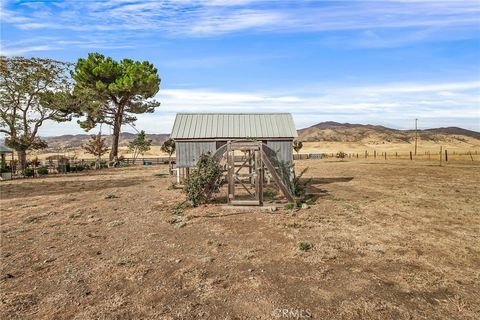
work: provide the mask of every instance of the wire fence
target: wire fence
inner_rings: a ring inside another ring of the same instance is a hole
[[[441,165],[450,163],[465,164],[480,164],[480,150],[462,151],[464,152],[452,151],[443,148],[437,152],[427,151],[414,153],[413,151],[408,152],[382,151],[345,152],[329,153],[297,153],[293,154],[293,160],[345,160],[354,161],[358,160],[379,161],[394,161],[392,160],[417,162],[422,161],[434,161]],[[9,170],[2,170],[1,176],[2,180],[6,180],[18,178],[36,177],[55,174],[65,174],[82,172],[82,171],[95,169],[95,158],[71,159],[60,157],[56,159],[42,160],[34,162],[30,162],[25,170],[21,170],[18,166],[18,161],[12,160],[6,162],[6,166]],[[119,164],[120,167],[130,166],[153,165],[175,163],[175,157],[165,157],[121,158]],[[110,166],[107,161],[103,159],[100,163],[100,168],[106,168]]]
[[[393,160],[424,161],[437,161],[440,163],[449,163],[453,162],[458,163],[469,163],[476,164],[480,163],[480,151],[476,150],[459,152],[441,148],[438,152],[427,151],[414,153],[413,151],[408,152],[386,151],[381,152],[377,151],[350,152],[348,153],[343,152],[333,153],[300,153],[292,155],[294,160],[319,160],[323,159],[360,160],[382,160],[386,161]]]

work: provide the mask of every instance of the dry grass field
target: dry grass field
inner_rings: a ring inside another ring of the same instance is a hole
[[[304,142],[304,146],[300,152],[303,153],[336,153],[340,151],[348,153],[359,153],[361,156],[366,150],[372,155],[375,149],[377,153],[386,152],[390,155],[394,155],[396,151],[400,154],[407,154],[411,151],[414,152],[414,143],[391,143],[387,142],[383,143],[373,144],[353,142],[329,142],[321,141],[319,142]],[[432,154],[437,154],[442,146],[443,150],[447,149],[452,156],[455,153],[466,153],[470,152],[475,153],[476,150],[480,156],[480,140],[476,139],[470,139],[468,143],[461,143],[457,141],[452,143],[442,142],[441,143],[420,141],[418,145],[417,154],[420,156],[428,152]]]
[[[181,191],[170,188],[171,177],[154,175],[167,172],[166,166],[123,168],[43,178],[1,182],[1,242],[0,319],[270,319],[280,318],[349,319],[480,319],[480,167],[455,165],[439,167],[436,163],[384,162],[334,162],[310,160],[296,163],[299,168],[310,166],[307,176],[313,177],[309,192],[319,198],[308,209],[275,211],[231,209],[214,204],[193,208],[182,208],[177,205],[185,199]],[[298,250],[298,241],[309,241],[314,247],[306,252]]]

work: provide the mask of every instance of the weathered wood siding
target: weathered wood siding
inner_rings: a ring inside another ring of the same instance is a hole
[[[277,157],[279,161],[283,161],[287,163],[292,163],[293,159],[292,150],[292,142],[291,140],[283,141],[268,140],[266,144],[270,148],[277,153]]]
[[[188,141],[189,142],[176,141],[176,167],[179,168],[191,167],[195,166],[198,161],[200,156],[205,153],[209,152],[214,153],[216,149],[216,141],[194,141],[196,142]]]

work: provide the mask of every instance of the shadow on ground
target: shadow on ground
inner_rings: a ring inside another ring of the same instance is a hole
[[[98,191],[110,188],[123,188],[140,184],[143,180],[136,178],[131,178],[127,179],[114,179],[90,181],[67,181],[52,179],[46,179],[41,182],[37,180],[25,181],[20,184],[14,184],[2,186],[2,200],[31,197],[53,195],[60,195],[70,193],[90,191]]]

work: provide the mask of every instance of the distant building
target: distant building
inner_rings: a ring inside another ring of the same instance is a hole
[[[178,113],[170,136],[176,143],[176,168],[187,168],[194,167],[202,154],[209,152],[213,153],[229,141],[244,140],[254,140],[261,141],[274,151],[278,160],[291,164],[293,160],[292,149],[292,143],[297,135],[292,115],[288,113]]]

